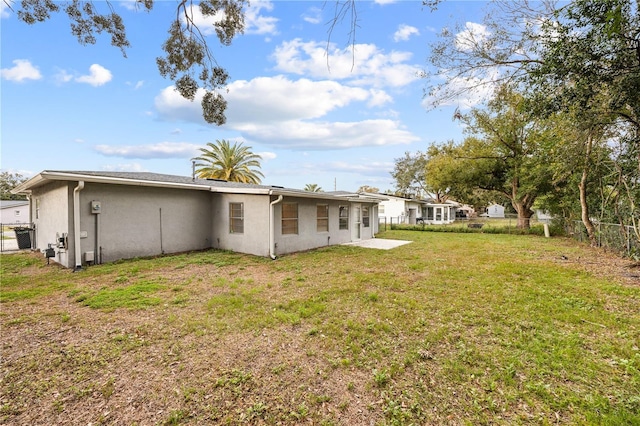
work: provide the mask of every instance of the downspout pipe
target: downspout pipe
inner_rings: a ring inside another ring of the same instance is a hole
[[[279,195],[278,198],[270,203],[269,222],[269,243],[270,257],[272,260],[276,260],[275,247],[275,222],[274,224],[275,216],[274,209],[276,204],[280,203],[283,199],[283,195]]]
[[[74,258],[75,264],[74,271],[78,271],[82,269],[81,255],[80,238],[80,191],[84,189],[84,181],[79,181],[77,186],[74,188],[73,197],[73,208],[74,214],[73,218],[74,236]]]

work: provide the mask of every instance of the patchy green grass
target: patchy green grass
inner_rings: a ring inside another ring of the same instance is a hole
[[[567,240],[511,235],[429,233],[395,230],[378,236],[414,241],[389,251],[337,246],[282,257],[276,261],[220,251],[211,251],[98,265],[76,273],[48,264],[39,255],[2,255],[0,289],[3,356],[0,405],[0,420],[9,424],[47,423],[204,424],[541,424],[640,424],[640,284],[619,259]]]

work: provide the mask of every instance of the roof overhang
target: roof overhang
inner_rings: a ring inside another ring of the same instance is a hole
[[[168,182],[153,181],[141,179],[132,179],[113,177],[89,175],[78,173],[44,171],[15,187],[11,192],[14,194],[30,194],[33,189],[52,181],[81,181],[95,183],[103,183],[136,186],[175,188],[210,191],[210,187],[203,185]]]
[[[61,181],[93,183],[166,188],[183,189],[205,191],[216,193],[260,195],[268,195],[329,200],[344,200],[354,202],[365,202],[378,203],[381,199],[357,193],[337,194],[322,192],[315,192],[296,190],[273,186],[247,187],[216,185],[213,181],[209,184],[197,184],[137,179],[70,172],[44,171],[15,187],[11,192],[15,194],[31,194],[32,190],[53,181]]]

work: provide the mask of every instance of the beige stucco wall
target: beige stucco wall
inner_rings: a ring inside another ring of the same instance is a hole
[[[119,259],[204,249],[211,247],[211,194],[207,191],[200,191],[164,188],[87,183],[80,194],[81,230],[81,248],[83,262],[86,251],[95,251],[96,261],[109,262]],[[91,201],[99,201],[101,205],[101,214],[92,214],[91,209]]]
[[[53,259],[66,267],[73,266],[73,260],[72,256],[73,252],[72,232],[73,228],[72,223],[72,215],[70,215],[71,204],[70,191],[73,192],[68,183],[62,182],[52,182],[35,189],[34,190],[31,197],[32,207],[30,214],[36,230],[35,235],[36,244],[34,248],[41,251],[48,248],[49,244],[56,248],[56,257]],[[68,234],[68,245],[66,249],[57,247],[58,243],[57,238],[62,236]]]
[[[80,227],[79,236],[81,263],[85,265],[87,252],[93,252],[93,262],[102,263],[123,259],[211,248],[215,248],[262,256],[270,256],[270,203],[277,200],[277,196],[210,192],[206,190],[179,189],[113,184],[86,183],[79,193]],[[361,226],[360,239],[372,238],[376,230],[377,220],[375,203],[356,203],[345,200],[327,200],[297,197],[285,197],[273,207],[274,254],[279,255],[348,242],[355,238],[353,206],[368,206],[370,210],[370,227]],[[31,213],[36,225],[37,249],[45,250],[49,243],[56,245],[56,237],[68,233],[68,249],[57,249],[56,261],[68,267],[76,266],[73,212],[73,192],[78,182],[49,183],[33,190],[32,203],[39,202],[38,219],[34,208]],[[298,234],[282,235],[282,205],[285,201],[298,203]],[[244,203],[244,233],[231,233],[229,227],[229,205],[233,202]],[[317,227],[317,204],[329,204],[329,231],[318,232]],[[350,209],[349,230],[339,230],[339,206],[346,206]],[[100,214],[92,213],[91,202],[100,202]]]
[[[212,225],[212,247],[222,249],[262,256],[269,256],[269,219],[270,197],[266,195],[257,195],[212,193],[211,221]],[[244,233],[231,233],[229,225],[229,203],[244,203]]]

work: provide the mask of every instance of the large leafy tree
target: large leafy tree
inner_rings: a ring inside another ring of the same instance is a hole
[[[640,18],[638,0],[575,0],[568,2],[544,0],[515,2],[494,0],[482,24],[465,23],[443,31],[441,39],[433,47],[430,60],[435,72],[444,79],[434,79],[429,93],[431,104],[464,103],[463,99],[479,98],[497,83],[508,81],[529,92],[529,96],[536,99],[534,111],[542,117],[562,113],[573,117],[572,141],[558,149],[574,167],[568,170],[557,167],[556,181],[572,182],[566,193],[567,199],[562,201],[555,197],[555,205],[565,208],[580,198],[581,218],[589,231],[591,213],[599,211],[598,217],[620,217],[622,222],[632,222],[637,233],[640,216],[635,188],[639,186],[640,168]],[[606,162],[599,145],[608,140],[612,131],[621,133],[614,138],[617,149],[610,152]],[[566,172],[564,179],[557,179]]]
[[[356,192],[361,193],[372,193],[376,194],[379,193],[380,189],[378,187],[374,187],[367,185],[361,185]]]
[[[216,143],[207,143],[207,148],[200,148],[201,155],[193,159],[195,163],[195,172],[198,177],[203,178],[221,179],[226,181],[259,184],[264,176],[260,170],[261,166],[260,164],[261,156],[252,152],[250,147],[237,142],[232,144],[228,141],[224,140],[217,140]]]
[[[0,199],[5,200],[20,200],[25,199],[25,195],[16,195],[11,193],[11,190],[26,180],[21,174],[17,173],[13,173],[5,171],[0,173]]]
[[[437,181],[450,187],[452,191],[464,199],[468,199],[476,189],[487,191],[507,198],[518,215],[518,227],[527,229],[530,225],[530,219],[534,212],[532,208],[537,198],[551,189],[551,173],[548,147],[558,141],[554,130],[548,121],[536,118],[527,107],[525,97],[504,85],[488,105],[487,109],[474,109],[462,119],[467,123],[469,135],[459,146],[451,143],[438,149],[432,148],[426,176],[427,181]]]
[[[196,12],[207,18],[215,18],[210,21],[221,44],[228,47],[236,35],[243,32],[246,0],[202,0],[196,4],[189,0],[177,0],[175,18],[169,24],[168,35],[162,46],[164,54],[156,60],[159,72],[163,76],[171,79],[180,95],[190,100],[194,100],[199,89],[205,90],[201,102],[204,120],[219,125],[224,124],[227,102],[218,91],[226,84],[229,77],[226,70],[218,64],[205,36],[208,31],[196,24]],[[71,32],[81,44],[94,44],[97,40],[97,35],[105,33],[110,36],[112,45],[120,49],[126,57],[126,50],[130,45],[126,33],[125,23],[110,1],[100,2],[72,0],[68,1],[40,0],[1,0],[17,13],[17,18],[28,24],[34,24],[48,20],[54,13],[64,13],[69,19],[71,26]],[[136,5],[150,13],[156,0],[135,0]]]
[[[396,193],[420,198],[427,192],[426,183],[424,177],[427,159],[426,155],[419,151],[415,153],[405,152],[404,157],[394,159],[394,169],[391,174],[395,182],[396,189]]]

